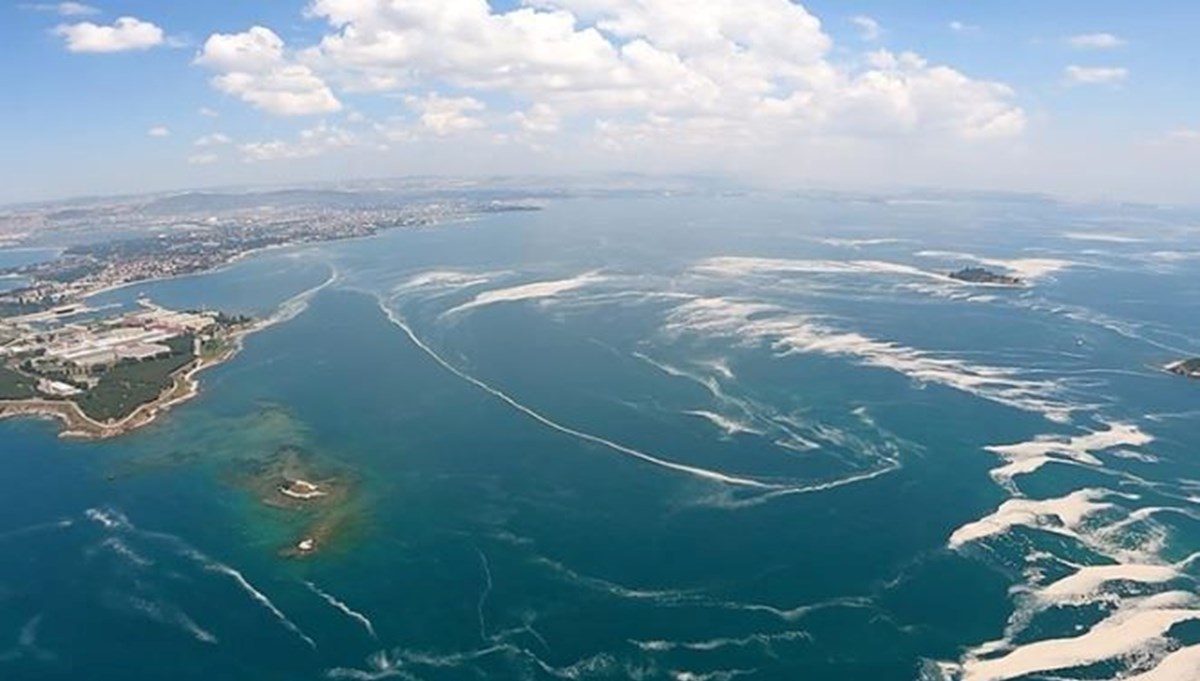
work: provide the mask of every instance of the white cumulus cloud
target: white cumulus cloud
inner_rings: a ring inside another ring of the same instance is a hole
[[[214,133],[202,136],[196,139],[193,144],[197,147],[208,147],[231,144],[233,140],[228,135],[221,133]]]
[[[406,105],[419,115],[419,120],[422,127],[436,135],[442,136],[465,131],[478,129],[484,126],[483,122],[470,114],[484,111],[486,107],[482,102],[470,97],[443,97],[436,93],[431,93],[425,96],[409,96],[405,98]]]
[[[121,17],[111,25],[100,25],[90,22],[58,25],[53,31],[65,40],[68,51],[79,53],[110,53],[128,51],[145,50],[164,44],[165,38],[163,30],[154,24],[132,17]]]
[[[147,135],[151,137],[162,138],[168,137],[172,134],[168,127],[159,125],[152,127],[147,130]]]
[[[868,42],[873,42],[879,40],[882,36],[884,32],[882,27],[878,21],[871,17],[863,15],[851,17],[850,21],[859,29],[861,39]]]
[[[301,131],[296,139],[288,141],[278,139],[243,144],[238,147],[244,161],[252,163],[281,160],[310,158],[321,155],[327,152],[356,146],[359,140],[355,134],[345,129],[323,123]]]
[[[1117,85],[1127,81],[1129,74],[1129,69],[1122,67],[1089,67],[1074,65],[1066,66],[1064,73],[1067,83],[1073,85]]]
[[[19,5],[23,9],[44,12],[52,12],[64,17],[69,17],[92,16],[100,14],[100,10],[96,7],[77,2],[61,2],[59,3],[38,3]]]
[[[311,68],[294,60],[286,51],[282,39],[267,27],[255,26],[245,32],[236,34],[215,34],[209,37],[196,59],[196,63],[218,72],[211,80],[212,86],[225,93],[237,97],[257,108],[277,115],[296,116],[329,113],[339,111],[342,105],[322,78]]]
[[[188,165],[207,165],[215,163],[219,160],[219,156],[214,153],[210,153],[206,152],[192,155],[187,158]]]
[[[744,135],[855,134],[926,132],[967,139],[1021,133],[1025,119],[1011,87],[975,79],[949,67],[930,64],[917,55],[884,53],[863,63],[838,63],[831,57],[833,44],[816,16],[790,0],[709,0],[701,4],[665,0],[529,0],[517,9],[501,12],[482,0],[314,0],[308,14],[328,22],[333,32],[303,54],[306,61],[346,89],[408,91],[448,85],[479,101],[491,92],[524,103],[508,118],[527,128],[530,119],[518,111],[554,111],[557,119],[582,118],[584,123],[645,124],[678,129],[729,129]],[[857,22],[872,37],[878,24]],[[853,120],[865,125],[856,131]]]
[[[1110,33],[1088,33],[1069,36],[1066,40],[1067,45],[1075,49],[1088,50],[1102,50],[1119,48],[1126,44],[1122,38]]]

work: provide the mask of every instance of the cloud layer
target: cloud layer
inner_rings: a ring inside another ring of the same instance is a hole
[[[834,59],[833,41],[815,15],[788,0],[717,0],[684,4],[667,0],[528,0],[518,9],[497,12],[486,0],[313,0],[306,14],[328,25],[327,34],[313,45],[288,48],[272,30],[257,25],[241,33],[212,35],[195,61],[214,71],[213,86],[271,114],[325,115],[343,108],[338,94],[389,93],[404,103],[408,113],[382,125],[392,134],[442,136],[483,131],[507,140],[532,140],[540,135],[574,134],[607,149],[639,137],[716,146],[725,143],[768,150],[781,140],[838,137],[861,139],[922,136],[959,141],[1010,137],[1022,133],[1027,119],[1007,84],[973,78],[949,66],[931,64],[917,53],[880,50],[849,60]],[[864,39],[878,40],[882,30],[859,17]]]

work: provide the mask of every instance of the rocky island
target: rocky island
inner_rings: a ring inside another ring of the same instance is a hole
[[[967,267],[951,273],[947,275],[952,279],[962,282],[974,284],[982,284],[1000,286],[1024,286],[1024,281],[1019,278],[1009,275],[999,273],[980,267]]]
[[[240,349],[243,337],[257,328],[249,318],[208,311],[173,311],[142,300],[138,310],[114,317],[73,321],[82,310],[67,309],[0,320],[0,418],[23,416],[49,416],[66,424],[62,436],[95,439],[116,437],[151,423],[163,411],[197,394],[196,374],[230,358]]]
[[[1200,379],[1200,358],[1192,358],[1172,363],[1166,367],[1167,371],[1180,376],[1196,379]]]

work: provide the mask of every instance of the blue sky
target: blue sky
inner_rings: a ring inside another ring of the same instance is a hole
[[[871,187],[921,185],[1042,191],[1083,197],[1192,202],[1200,183],[1189,170],[1200,157],[1200,81],[1191,70],[1200,5],[1190,2],[942,2],[699,0],[685,11],[663,0],[535,0],[486,4],[479,0],[272,0],[210,3],[112,0],[92,3],[10,3],[0,10],[0,76],[7,92],[0,114],[0,202],[224,184],[326,180],[425,173],[532,172],[548,174],[616,170],[723,173],[784,186]]]

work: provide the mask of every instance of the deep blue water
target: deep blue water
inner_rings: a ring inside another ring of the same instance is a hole
[[[203,394],[140,433],[102,444],[59,441],[53,422],[0,423],[5,492],[0,498],[0,679],[734,679],[1099,679],[1125,676],[1186,681],[1197,656],[1200,465],[1195,450],[1200,385],[1163,373],[1165,363],[1200,352],[1200,267],[1191,215],[1038,202],[903,202],[749,198],[564,201],[542,211],[298,250],[267,252],[216,273],[118,290],[98,297],[96,305],[123,305],[145,293],[164,305],[215,307],[284,319],[250,339],[243,354],[202,377]],[[307,518],[259,504],[244,475],[286,446],[302,448],[315,466],[353,482],[330,545],[304,561],[278,555],[306,531]],[[1028,275],[1032,286],[1019,290],[966,287],[941,275],[980,260]]]

